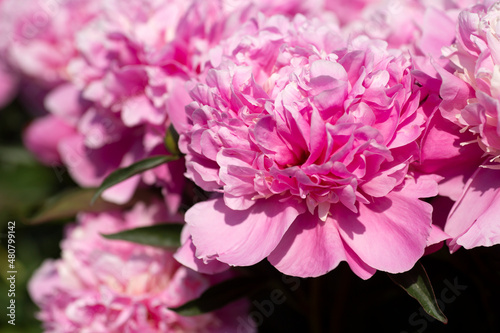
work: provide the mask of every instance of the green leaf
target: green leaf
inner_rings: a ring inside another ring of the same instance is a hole
[[[96,212],[100,212],[120,208],[121,206],[98,199],[92,207],[89,203],[95,192],[95,189],[92,188],[88,189],[74,189],[68,190],[48,200],[39,212],[29,220],[30,224],[38,224],[50,221],[61,220],[61,219],[74,217],[79,211]]]
[[[265,285],[261,279],[246,277],[240,277],[234,279],[228,280],[218,284],[208,289],[198,298],[188,302],[176,308],[170,308],[170,310],[174,311],[183,316],[194,316],[214,311],[221,308],[230,303],[247,295],[251,294],[264,287]]]
[[[418,262],[410,271],[398,274],[389,274],[389,276],[392,280],[406,291],[409,295],[417,300],[428,314],[434,318],[446,324],[448,320],[440,309],[435,296],[428,276],[423,266]]]
[[[178,144],[177,143],[179,138],[179,134],[176,131],[172,125],[171,124],[165,136],[164,141],[166,149],[173,155],[177,155],[176,156],[180,155],[180,152],[178,148]]]
[[[176,248],[181,245],[180,241],[183,224],[165,223],[167,224],[162,224],[138,228],[126,230],[124,231],[112,234],[103,234],[104,238],[115,240],[123,240],[146,245],[165,248]]]
[[[148,158],[137,162],[129,166],[124,168],[118,169],[111,173],[102,183],[95,193],[91,201],[92,205],[100,195],[107,189],[135,175],[156,167],[165,163],[176,160],[180,157],[173,155],[161,155]]]

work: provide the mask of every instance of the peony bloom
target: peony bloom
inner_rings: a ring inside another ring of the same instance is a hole
[[[209,50],[260,9],[270,13],[285,11],[292,13],[310,8],[313,1],[303,6],[300,2],[288,3],[281,1],[262,1],[255,4],[250,1],[239,1],[235,3],[223,1],[153,1],[137,0],[126,2],[112,0],[95,5],[97,14],[76,30],[70,30],[62,36],[53,36],[57,43],[62,42],[71,46],[71,58],[64,62],[64,81],[49,92],[44,103],[51,116],[58,118],[44,123],[61,123],[74,128],[74,135],[69,135],[70,130],[63,133],[49,133],[47,138],[38,138],[32,133],[41,133],[38,129],[28,130],[25,139],[27,146],[35,149],[34,153],[44,161],[63,162],[71,176],[81,187],[97,187],[113,171],[152,156],[167,154],[163,139],[170,124],[177,128],[186,122],[184,108],[190,99],[184,87],[186,81],[198,76],[208,58]],[[105,199],[117,203],[127,202],[133,195],[137,187],[145,184],[162,186],[169,207],[175,212],[178,207],[184,182],[184,161],[178,161],[157,167],[109,189],[102,194]],[[32,127],[41,127],[40,123],[35,122]],[[71,17],[79,13],[70,13],[64,16]]]
[[[355,20],[360,18],[362,13],[365,8],[371,4],[376,4],[382,2],[382,0],[323,0],[324,4],[324,8],[334,13],[334,14],[338,19],[340,24],[344,25],[349,23]]]
[[[220,332],[236,331],[236,315],[244,314],[244,303],[237,303],[231,307],[217,312],[193,317],[183,317],[168,309],[182,304],[197,297],[215,281],[213,276],[209,278],[179,265],[172,257],[172,253],[166,250],[120,241],[111,241],[102,237],[101,233],[113,233],[126,229],[151,225],[169,219],[165,207],[159,204],[146,205],[139,202],[133,209],[127,212],[84,213],[79,216],[77,224],[70,225],[67,229],[66,238],[61,242],[62,258],[57,260],[47,260],[35,273],[29,283],[29,291],[32,298],[41,309],[38,316],[47,332],[87,332],[91,333],[136,332]]]
[[[213,52],[212,63],[203,83],[194,85],[190,93],[194,101],[186,109],[190,123],[180,137],[179,147],[186,156],[187,177],[205,190],[216,192],[210,200],[196,204],[186,212],[187,234],[183,248],[177,254],[177,259],[192,266],[217,262],[239,266],[252,265],[266,258],[279,270],[286,274],[304,277],[319,276],[332,270],[342,261],[346,261],[357,275],[367,279],[379,270],[395,273],[409,270],[422,255],[431,238],[431,206],[418,198],[434,196],[437,192],[435,182],[425,177],[412,177],[411,164],[418,159],[419,150],[415,141],[422,133],[425,117],[419,108],[421,95],[410,73],[410,58],[400,51],[387,49],[387,43],[362,36],[345,43],[336,26],[323,24],[299,15],[292,20],[279,16],[251,20]],[[188,257],[195,251],[196,261]]]
[[[362,34],[378,39],[382,39],[388,43],[390,47],[409,49],[413,55],[421,55],[427,57],[433,57],[436,61],[441,55],[441,47],[452,42],[454,37],[453,27],[460,10],[478,2],[474,0],[380,0],[366,5],[359,13],[361,17],[350,21],[343,29],[343,33],[352,37]]]
[[[167,153],[162,140],[170,123],[162,93],[158,95],[148,76],[150,71],[171,70],[172,80],[157,82],[157,86],[183,85],[176,82],[176,75],[186,78],[184,72],[167,59],[161,64],[156,60],[152,60],[156,54],[168,47],[180,18],[189,6],[189,2],[171,1],[134,1],[126,5],[116,1],[107,1],[98,5],[97,15],[73,33],[72,43],[75,53],[72,59],[65,65],[66,81],[50,91],[45,100],[45,105],[52,117],[58,118],[51,123],[62,122],[75,129],[73,134],[64,136],[54,133],[49,141],[55,143],[55,149],[74,180],[80,185],[86,187],[96,187],[113,171],[148,157]],[[140,184],[161,184],[166,189],[164,193],[170,208],[175,212],[180,202],[180,192],[183,185],[183,163],[179,161],[164,165],[132,178],[106,191],[103,195],[107,200],[118,203],[128,202]],[[38,147],[30,143],[36,137],[25,135],[27,146]],[[182,91],[178,88],[179,93],[174,102],[182,104]],[[27,133],[40,132],[28,129]],[[40,126],[35,122],[32,127]]]
[[[443,50],[445,56],[450,59],[455,70],[454,74],[461,80],[455,78],[443,79],[443,89],[455,87],[459,94],[456,102],[450,105],[451,97],[449,93],[443,96],[444,101],[448,102],[444,109],[452,113],[444,113],[445,117],[450,118],[455,121],[477,136],[477,142],[485,152],[493,157],[500,155],[500,134],[499,118],[497,108],[500,96],[500,60],[498,52],[500,45],[500,36],[497,31],[497,25],[500,18],[500,4],[496,3],[489,10],[483,5],[477,5],[460,13],[458,20],[458,32],[456,43],[450,47]]]
[[[15,69],[35,83],[47,87],[52,87],[68,79],[66,67],[76,52],[74,41],[74,34],[96,15],[96,1],[69,0],[65,1],[2,0],[0,4],[0,12],[3,16],[0,25],[0,49],[5,52],[6,61]]]
[[[500,52],[500,35],[499,30],[500,4],[495,3],[489,7],[485,5],[477,5],[462,11],[458,17],[455,43],[442,49],[443,54],[451,63],[445,68],[435,66],[442,83],[439,90],[443,100],[440,107],[441,116],[456,128],[456,137],[461,137],[460,145],[470,151],[479,150],[482,156],[476,153],[469,155],[466,164],[460,165],[457,169],[464,175],[458,178],[451,179],[450,183],[455,188],[449,197],[457,201],[452,208],[444,229],[452,238],[449,243],[452,253],[462,246],[468,249],[478,246],[489,246],[500,243],[500,227],[497,214],[500,203],[500,112]],[[458,166],[448,164],[453,170]],[[439,153],[439,149],[435,149],[435,154]]]

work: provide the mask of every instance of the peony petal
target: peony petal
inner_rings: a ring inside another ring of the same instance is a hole
[[[480,246],[492,246],[500,243],[500,225],[499,221],[500,201],[500,189],[497,188],[495,198],[490,203],[488,207],[477,219],[467,232],[465,233],[456,240],[457,244],[462,246],[467,249],[469,249]]]
[[[441,56],[441,51],[442,47],[451,45],[455,37],[455,22],[448,17],[444,12],[433,7],[428,7],[425,12],[422,25],[423,29],[422,36],[418,44],[424,53],[431,56],[437,61]]]
[[[155,125],[159,125],[163,123],[165,119],[165,112],[160,108],[156,108],[145,94],[139,94],[134,96],[128,97],[123,103],[121,113],[121,117],[124,124],[129,127],[133,127],[145,123],[150,123]]]
[[[102,194],[102,198],[110,202],[118,204],[124,204],[128,202],[132,197],[141,179],[141,175],[136,175],[117,184],[106,190]]]
[[[84,111],[86,110],[88,102],[84,102],[81,98],[79,89],[72,84],[67,83],[59,86],[49,92],[44,101],[45,108],[51,113],[65,120],[69,124],[76,126]]]
[[[455,204],[452,209],[448,218],[444,231],[454,238],[449,244],[450,250],[452,252],[456,251],[461,245],[467,248],[471,248],[477,246],[490,246],[500,241],[500,232],[498,214],[498,210],[500,207],[500,182],[499,171],[485,168],[479,168],[470,179],[462,196]]]
[[[269,262],[283,273],[288,275],[302,277],[316,277],[325,274],[335,268],[342,260],[346,260],[344,247],[335,223],[332,219],[327,219],[324,223],[316,216],[307,212],[299,216],[288,230],[279,244],[276,248],[268,257]]]
[[[456,122],[456,116],[462,108],[463,109],[467,104],[467,100],[470,96],[471,93],[469,85],[462,80],[447,71],[435,63],[434,66],[442,80],[442,84],[439,93],[443,100],[440,107],[442,111],[443,117],[453,122]]]
[[[341,236],[347,245],[368,265],[374,268],[392,273],[399,273],[409,270],[423,254],[430,231],[432,207],[428,204],[402,192],[393,192],[382,198],[373,198],[373,202],[367,205],[359,203],[359,213],[355,214],[349,210],[339,205],[332,210],[333,217],[338,223]]]
[[[228,265],[217,260],[212,260],[205,263],[200,259],[195,256],[196,248],[192,242],[191,235],[188,238],[177,251],[174,255],[175,259],[184,266],[185,266],[195,271],[205,274],[213,274],[221,272],[230,269]]]
[[[168,114],[169,119],[177,132],[182,134],[188,127],[188,121],[186,116],[185,107],[187,105],[192,101],[188,93],[183,80],[179,79],[172,79],[168,82],[169,88],[169,94],[166,103],[166,107]]]
[[[484,152],[476,145],[461,145],[461,143],[474,140],[474,136],[468,132],[460,133],[460,127],[442,116],[441,112],[438,111],[433,113],[428,121],[427,128],[422,140],[421,149],[421,168],[427,172],[435,172],[444,169],[451,169],[451,165],[455,170],[471,163],[469,161],[477,161]]]
[[[375,274],[376,270],[375,268],[371,267],[364,262],[359,257],[345,242],[343,242],[345,250],[346,258],[348,264],[351,269],[356,275],[365,280],[371,278]]]
[[[24,145],[43,163],[47,165],[57,165],[61,164],[61,157],[58,150],[59,142],[64,139],[76,135],[76,129],[67,124],[63,119],[49,114],[34,120],[23,134]]]
[[[244,211],[236,211],[228,208],[221,197],[196,204],[186,212],[185,220],[190,226],[193,242],[196,247],[196,256],[204,261],[216,259],[231,265],[246,266],[257,263],[269,255],[279,243],[282,237],[298,215],[305,211],[305,207],[291,200],[280,202],[277,196],[259,200],[250,208]]]
[[[284,165],[291,164],[291,165],[295,164],[296,157],[293,153],[292,149],[289,148],[283,139],[281,139],[276,131],[276,121],[270,116],[265,116],[260,119],[256,125],[254,131],[255,138],[256,142],[260,147],[264,149],[264,152],[274,152],[274,158],[279,164]]]

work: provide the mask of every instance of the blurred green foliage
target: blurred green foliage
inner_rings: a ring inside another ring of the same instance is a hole
[[[36,307],[31,300],[27,291],[27,284],[32,274],[46,258],[57,258],[59,254],[59,243],[62,237],[62,224],[48,224],[33,226],[28,225],[29,218],[47,198],[53,195],[62,189],[73,185],[67,180],[60,182],[52,169],[42,165],[23,147],[21,134],[32,118],[17,100],[16,100],[0,112],[0,262],[0,283],[1,287],[0,298],[1,310],[0,332],[4,333],[17,332],[42,332],[40,324],[35,318]],[[16,290],[15,294],[16,316],[15,326],[8,324],[5,310],[9,303],[7,277],[7,225],[9,221],[16,221],[15,236],[16,258]]]

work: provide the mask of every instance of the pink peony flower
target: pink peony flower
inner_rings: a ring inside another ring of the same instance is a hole
[[[37,130],[28,130],[30,137],[25,140],[36,144],[28,144],[38,156],[43,154],[42,147],[58,154],[52,161],[62,161],[75,181],[82,186],[93,187],[100,185],[104,178],[117,168],[126,166],[150,156],[167,153],[163,143],[163,138],[170,123],[164,105],[158,106],[144,94],[148,86],[148,57],[164,48],[170,42],[163,38],[172,38],[179,18],[184,12],[189,2],[136,1],[123,7],[119,2],[107,2],[95,6],[97,14],[84,25],[60,35],[52,36],[56,43],[65,43],[73,48],[72,56],[64,64],[64,77],[62,83],[50,91],[45,100],[46,109],[58,120],[51,123],[63,123],[73,127],[73,131],[63,131],[55,127],[42,139],[36,138]],[[106,191],[103,197],[117,203],[127,202],[141,183],[163,185],[169,206],[174,212],[178,208],[183,180],[183,163],[179,161],[155,169],[129,180]],[[80,15],[76,7],[63,7],[65,18]],[[182,104],[182,90],[178,89],[174,103]],[[176,79],[157,83],[171,86],[177,84]],[[49,150],[45,143],[53,144]],[[43,141],[42,145],[35,141]],[[166,25],[161,22],[171,23]]]
[[[369,278],[377,269],[393,273],[409,270],[423,254],[431,233],[431,206],[418,198],[436,195],[435,181],[424,177],[412,177],[411,164],[418,159],[419,150],[415,141],[422,133],[425,117],[419,108],[421,95],[410,73],[410,57],[396,50],[389,50],[383,41],[360,37],[346,43],[335,26],[298,15],[292,20],[279,16],[251,20],[213,52],[212,64],[215,68],[208,71],[204,83],[195,85],[190,92],[194,101],[186,109],[191,124],[180,138],[179,147],[186,156],[187,176],[205,190],[217,192],[210,200],[195,204],[186,214],[187,234],[184,245],[177,254],[177,259],[195,268],[202,261],[208,265],[217,262],[240,266],[252,265],[266,258],[283,273],[303,277],[319,276],[332,270],[342,261],[347,261],[353,271],[362,278]],[[195,251],[196,261],[189,257]]]
[[[443,48],[443,54],[451,63],[446,67],[435,66],[441,81],[440,94],[443,100],[440,107],[441,115],[456,128],[456,137],[460,137],[459,144],[470,151],[481,151],[482,155],[476,153],[465,155],[468,159],[465,164],[447,164],[451,169],[455,169],[459,177],[453,177],[447,182],[455,189],[450,191],[450,197],[456,201],[448,217],[445,230],[452,238],[449,242],[450,251],[455,251],[462,246],[468,249],[478,246],[489,246],[500,243],[500,225],[495,213],[500,202],[500,184],[496,180],[500,175],[500,128],[499,124],[500,86],[498,71],[500,64],[499,56],[500,36],[498,32],[500,13],[500,5],[495,3],[489,7],[485,4],[477,5],[462,11],[458,17],[455,43]],[[426,149],[433,151],[435,156],[439,153],[439,149]],[[459,129],[462,134],[458,134]]]
[[[458,33],[456,43],[442,52],[449,58],[454,66],[455,74],[460,80],[451,76],[443,78],[443,100],[447,103],[444,110],[452,113],[443,113],[445,117],[449,118],[477,136],[477,142],[484,151],[493,157],[500,155],[500,128],[497,107],[500,95],[500,79],[498,72],[500,61],[496,53],[500,46],[499,35],[496,27],[500,17],[500,4],[495,4],[489,9],[483,5],[478,5],[460,13],[458,20]],[[444,89],[454,89],[458,94],[453,104],[450,103],[452,99],[451,92]]]
[[[159,204],[146,205],[139,202],[133,209],[127,212],[83,213],[78,218],[78,223],[69,226],[66,231],[66,237],[61,243],[62,259],[48,260],[35,272],[29,283],[30,295],[41,310],[38,316],[47,332],[87,332],[91,333],[132,332],[222,332],[235,331],[237,323],[235,317],[245,312],[245,303],[240,302],[230,307],[213,313],[192,317],[183,317],[168,309],[182,304],[197,297],[216,280],[202,275],[179,265],[172,257],[172,253],[166,250],[120,241],[113,241],[103,238],[100,234],[113,233],[126,229],[151,225],[169,219],[165,207]]]
[[[450,44],[454,37],[454,23],[460,10],[476,3],[476,0],[384,0],[369,2],[358,14],[359,18],[350,21],[343,29],[344,33],[350,36],[366,35],[372,38],[382,39],[388,43],[390,47],[409,49],[413,55],[421,55],[427,58],[432,57],[436,60],[441,56],[441,47]]]
[[[21,74],[46,87],[51,87],[67,79],[66,67],[75,53],[74,34],[80,29],[96,14],[96,1],[69,0],[63,1],[3,0],[0,4],[0,11],[2,18],[0,25],[0,50],[5,50],[7,60],[12,67],[18,70]]]
[[[108,1],[97,6],[97,14],[81,28],[71,32],[74,53],[65,68],[66,82],[53,89],[45,99],[45,105],[49,112],[59,118],[59,122],[75,127],[74,135],[51,133],[44,143],[55,143],[49,150],[59,153],[60,157],[52,160],[61,160],[75,181],[81,186],[95,187],[101,184],[104,178],[117,168],[124,167],[148,157],[167,153],[163,140],[167,129],[172,123],[178,130],[187,122],[183,107],[191,101],[184,87],[186,81],[197,76],[207,61],[210,48],[232,32],[242,22],[256,13],[259,7],[270,13],[282,10],[295,12],[304,7],[299,1],[284,5],[282,1],[261,2],[256,5],[249,1],[240,1],[236,4],[219,1],[154,1],[134,0],[125,5],[119,1]],[[137,187],[142,184],[162,186],[170,208],[175,212],[178,207],[184,182],[184,164],[182,160],[164,165],[132,178],[104,192],[103,198],[116,203],[123,203],[130,200]],[[35,149],[42,148],[40,144],[29,144]],[[36,155],[40,156],[45,152],[35,151]],[[28,141],[37,140],[33,135]],[[39,133],[35,129],[29,133]]]
[[[364,8],[374,3],[379,3],[383,0],[323,0],[325,9],[333,12],[338,19],[340,24],[344,25],[350,22],[360,18]]]

